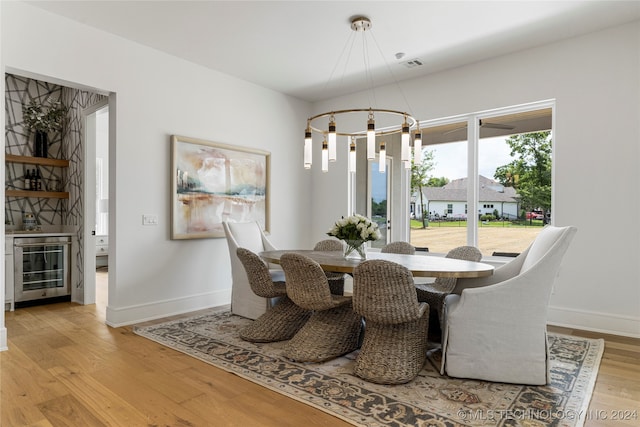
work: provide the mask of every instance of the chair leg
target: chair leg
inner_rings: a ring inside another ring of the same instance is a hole
[[[344,277],[340,278],[332,278],[328,279],[329,286],[330,288],[331,294],[338,295],[344,295],[344,281],[345,283]]]
[[[429,304],[430,309],[429,332],[429,341],[436,343],[441,343],[442,332],[441,330],[443,311],[444,299],[448,293],[441,292],[433,290],[429,291],[417,287],[417,297],[419,302],[425,302]]]
[[[352,304],[346,304],[332,309],[314,312],[310,319],[290,341],[285,345],[284,356],[292,360],[300,362],[322,362],[351,352],[357,349],[362,326],[361,316],[352,311]]]
[[[429,323],[429,313],[427,312],[418,320],[402,324],[378,324],[367,320],[363,344],[355,362],[354,375],[369,381],[381,384],[396,384],[407,383],[417,376],[422,369],[426,360],[427,348],[427,334]]]
[[[239,332],[240,338],[246,341],[255,342],[271,342],[289,340],[301,329],[311,316],[311,311],[305,310],[293,303],[289,298],[285,296],[280,299],[274,306]]]

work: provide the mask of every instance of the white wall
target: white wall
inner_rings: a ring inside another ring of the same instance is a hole
[[[640,119],[640,23],[636,22],[584,36],[450,70],[427,77],[400,83],[413,115],[421,121],[550,99],[555,99],[553,212],[556,225],[576,225],[578,233],[567,255],[551,301],[550,323],[640,337],[640,227],[637,220],[640,203]],[[340,170],[336,167],[322,176],[318,171],[314,177],[314,224],[323,224],[322,219],[334,217],[345,209],[346,192]],[[366,93],[359,94],[315,104],[314,113],[341,108],[368,108]],[[376,89],[376,98],[386,103],[373,107],[405,110],[407,106],[394,86]],[[593,209],[593,200],[614,200],[627,215],[608,220]],[[325,203],[330,195],[333,203]]]
[[[309,243],[310,209],[310,178],[301,166],[302,133],[309,110],[308,104],[275,92],[193,64],[21,3],[2,1],[2,71],[24,71],[56,80],[73,87],[79,85],[113,93],[109,113],[115,120],[115,143],[110,150],[110,251],[108,324],[120,325],[230,302],[231,275],[226,239],[170,240],[170,134],[176,134],[236,145],[271,150],[271,240],[278,247],[303,247]],[[142,226],[142,214],[158,214],[159,227]]]

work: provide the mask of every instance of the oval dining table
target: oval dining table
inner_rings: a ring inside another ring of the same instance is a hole
[[[376,252],[367,252],[366,256],[368,260],[382,259],[394,262],[404,266],[416,277],[435,277],[468,278],[485,277],[493,274],[494,267],[489,264],[430,255],[411,255]],[[364,260],[344,257],[342,251],[287,250],[275,250],[259,252],[260,257],[270,263],[279,264],[281,256],[285,253],[295,253],[307,256],[317,262],[323,270],[328,271],[352,274],[354,269]]]

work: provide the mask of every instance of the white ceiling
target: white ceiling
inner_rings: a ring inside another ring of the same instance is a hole
[[[640,19],[640,1],[271,1],[27,1],[32,4],[52,12],[236,77],[309,101],[314,101],[342,94],[451,68],[627,22]],[[351,18],[362,14],[372,20],[372,28],[368,35],[368,54],[363,54],[362,37],[350,29]],[[400,63],[417,57],[424,65],[409,69]],[[357,36],[351,55],[340,53]],[[406,54],[400,61],[394,57],[399,51]],[[372,73],[368,80],[364,74],[367,68]],[[368,68],[363,64],[365,56],[370,63]]]

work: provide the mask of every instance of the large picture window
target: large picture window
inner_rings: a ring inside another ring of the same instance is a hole
[[[479,247],[484,256],[507,253],[512,254],[522,252],[533,240],[542,227],[551,221],[552,215],[552,100],[529,105],[513,107],[421,123],[423,131],[423,157],[429,160],[420,171],[412,167],[410,239],[415,246],[427,246],[430,252],[445,253],[457,246],[467,244]],[[416,186],[416,176],[422,178]]]

